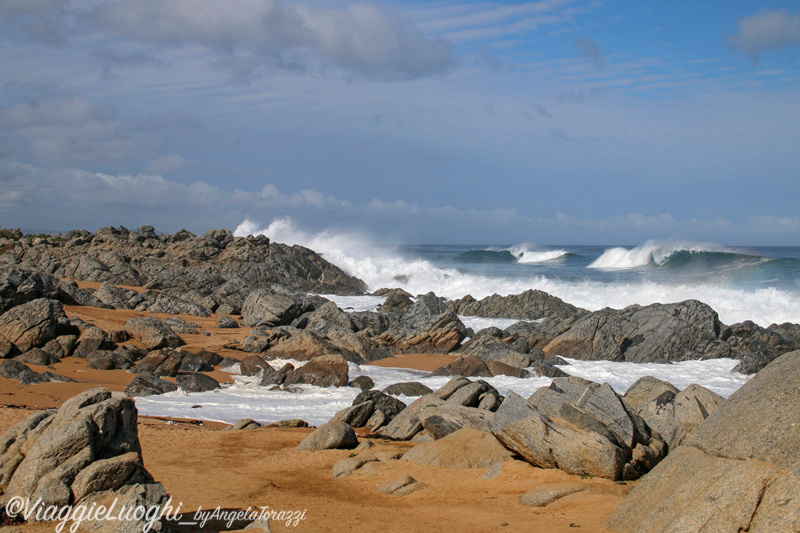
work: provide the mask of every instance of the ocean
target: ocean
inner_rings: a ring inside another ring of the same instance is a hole
[[[635,304],[670,303],[694,298],[712,306],[726,325],[749,320],[766,327],[773,323],[800,322],[800,247],[723,246],[718,244],[673,240],[653,241],[625,246],[591,246],[520,244],[397,245],[382,243],[367,234],[332,230],[309,233],[287,219],[278,219],[263,227],[247,219],[233,232],[238,236],[264,234],[274,241],[311,248],[342,269],[366,282],[371,292],[384,287],[401,288],[416,296],[430,291],[452,300],[469,294],[478,299],[494,294],[517,294],[529,289],[539,289],[592,312],[605,307],[620,308]],[[324,423],[339,410],[349,406],[359,390],[304,386],[301,393],[276,392],[254,385],[251,379],[236,375],[236,383],[214,392],[191,394],[179,392],[136,400],[141,414],[205,419],[232,423],[244,417],[266,422],[300,417],[315,425]],[[599,382],[607,382],[621,394],[638,378],[650,374],[682,388],[696,382],[726,397],[746,382],[749,376],[731,372],[739,361],[724,359],[704,361],[689,361],[670,365],[571,361],[565,372]],[[446,383],[447,378],[431,378],[426,372],[351,365],[351,378],[363,374],[371,376],[379,389],[398,381],[419,381],[434,389]],[[527,397],[551,379],[496,377],[487,379],[503,394],[512,390]],[[374,309],[384,300],[378,296],[329,296],[343,309],[353,311]],[[516,320],[461,317],[475,331],[488,326],[508,327]],[[414,398],[400,398],[408,403]],[[278,368],[284,361],[273,363]]]

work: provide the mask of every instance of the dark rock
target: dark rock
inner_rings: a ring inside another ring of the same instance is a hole
[[[496,294],[478,301],[470,296],[466,296],[460,300],[448,302],[450,306],[458,315],[484,317],[535,320],[548,317],[569,318],[586,313],[586,311],[566,303],[556,297],[538,290],[529,290],[520,294],[502,297]]]
[[[406,408],[406,404],[394,397],[376,390],[369,391],[364,391],[357,396],[353,401],[353,405],[355,405],[369,401],[373,403],[374,409],[383,412],[388,421],[392,419]]]
[[[228,429],[236,431],[236,430],[253,429],[259,429],[263,425],[251,419],[241,419]]]
[[[223,329],[232,329],[239,328],[239,324],[233,319],[227,316],[219,316],[217,321],[218,323],[216,327]]]
[[[34,347],[41,347],[51,340],[56,338],[59,321],[67,322],[60,302],[43,298],[40,298],[14,307],[0,316],[0,339],[5,340],[12,345],[20,352],[25,352]]]
[[[249,376],[270,375],[275,372],[272,366],[268,363],[260,356],[253,354],[249,354],[242,359],[240,363],[240,371],[242,375]]]
[[[180,375],[176,377],[177,386],[186,392],[204,392],[220,388],[219,382],[213,378],[204,374],[196,372],[192,372],[192,373]]]
[[[259,289],[251,292],[245,301],[242,310],[242,315],[245,325],[252,327],[261,325],[274,326],[289,324],[303,312],[303,303],[299,297],[284,290],[269,289]]]
[[[401,289],[393,289],[380,295],[386,297],[385,301],[379,308],[379,312],[387,312],[391,311],[396,312],[400,312],[412,306],[414,303],[409,294]]]
[[[73,353],[77,344],[77,337],[74,335],[62,335],[45,344],[42,349],[59,359],[71,356]]]
[[[388,347],[394,352],[417,353],[447,353],[457,348],[467,335],[466,328],[456,315],[446,304],[443,300],[432,293],[419,296],[416,302],[406,310],[398,324],[375,338],[379,343]]]
[[[136,374],[150,374],[162,377],[175,377],[181,366],[184,354],[170,349],[165,348],[157,351],[152,351],[149,353],[133,367],[129,371]]]
[[[188,321],[178,317],[168,317],[164,319],[164,323],[169,327],[172,332],[179,335],[188,334],[190,335],[197,334],[200,327],[198,324]]]
[[[42,298],[57,299],[58,292],[57,287],[57,281],[51,276],[43,272],[11,266],[0,267],[0,315],[14,307]]]
[[[487,335],[485,335],[464,346],[459,352],[466,356],[471,356],[484,361],[493,361],[500,362],[513,367],[524,368],[530,366],[532,359],[530,355],[517,352],[509,348],[508,345],[501,340]]]
[[[353,427],[356,428],[364,427],[376,409],[372,401],[368,401],[357,404],[355,404],[336,413],[332,419],[335,419],[348,424]]]
[[[20,379],[18,376],[25,371],[30,371],[32,372],[28,366],[16,360],[0,360],[0,376],[11,379]]]
[[[40,348],[31,348],[30,350],[14,358],[14,360],[23,363],[43,366],[47,366],[59,362],[58,358]]]
[[[431,394],[420,397],[410,404],[392,419],[390,423],[380,430],[380,434],[388,438],[400,440],[409,440],[422,430],[423,428],[419,418],[420,412],[425,408],[442,405],[443,401]]]
[[[370,390],[374,386],[374,382],[370,377],[365,375],[355,377],[349,384],[352,387],[360,388],[363,390]]]
[[[268,427],[291,428],[309,427],[309,424],[307,422],[300,419],[288,419],[275,422],[269,424]]]
[[[347,385],[348,381],[348,367],[347,362],[341,355],[324,355],[313,359],[301,367],[295,369],[288,374],[284,382],[286,385],[299,384],[309,384],[324,387],[339,387]]]
[[[182,357],[179,372],[204,372],[214,370],[203,358],[196,354],[188,352],[182,352]]]
[[[439,405],[434,405],[421,409],[418,418],[423,428],[436,440],[444,437],[463,428],[468,427],[490,433],[494,419],[494,413],[489,411],[465,406],[448,400]]]
[[[717,357],[728,354],[721,352],[718,339],[721,326],[716,311],[698,301],[690,300],[674,304],[654,304],[644,307],[632,306],[620,311],[605,309],[582,317],[565,332],[552,339],[543,349],[546,355],[559,355],[585,360],[606,360],[636,362],[648,362],[660,359],[679,361],[698,358],[702,356]]]
[[[418,382],[403,382],[393,384],[384,389],[383,392],[390,395],[399,396],[403,395],[410,397],[421,396],[426,394],[430,394],[434,391],[426,386]]]
[[[127,321],[124,329],[132,338],[146,345],[147,349],[152,350],[163,348],[175,348],[183,345],[184,341],[177,335],[163,322],[153,317],[145,317],[143,318],[134,318]]]
[[[170,382],[157,377],[151,374],[140,374],[126,387],[125,392],[128,396],[146,396],[163,394],[167,392],[176,391],[178,387],[174,384]]]
[[[202,349],[195,354],[199,357],[210,367],[216,366],[221,364],[223,360],[222,356],[214,352]]]
[[[112,307],[115,309],[132,309],[133,307],[130,303],[130,294],[109,282],[103,282],[93,295],[103,303]]]

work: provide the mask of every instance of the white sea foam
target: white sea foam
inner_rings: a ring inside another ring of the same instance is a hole
[[[696,252],[731,252],[726,247],[712,243],[702,243],[674,240],[659,241],[651,240],[640,246],[629,249],[619,247],[607,249],[600,257],[587,267],[606,270],[623,270],[641,268],[651,264],[662,265],[668,261],[671,256],[680,251]]]
[[[135,398],[137,406],[141,415],[197,419],[233,423],[243,418],[249,418],[265,423],[294,418],[300,418],[315,426],[325,423],[338,411],[351,405],[360,390],[351,387],[329,388],[301,385],[298,393],[270,390],[255,384],[253,378],[235,376],[236,383],[208,392],[187,394],[181,391],[155,396]],[[670,382],[681,390],[695,382],[727,397],[744,384],[750,376],[729,372],[739,361],[728,359],[689,361],[672,364],[641,364],[600,361],[580,361],[568,359],[570,365],[562,367],[567,373],[601,383],[606,381],[621,395],[640,377],[650,375]],[[430,372],[350,364],[350,378],[367,374],[375,383],[375,388],[382,389],[396,382],[417,381],[435,390],[449,381],[449,377],[429,377]],[[526,398],[551,382],[552,378],[536,377],[524,379],[505,376],[485,378],[505,396],[511,389]],[[400,396],[402,401],[409,404],[414,398]],[[277,368],[288,361],[272,361]]]
[[[428,261],[404,259],[400,253],[375,244],[365,235],[327,231],[315,234],[299,230],[289,219],[277,219],[264,229],[247,219],[234,231],[237,236],[262,233],[276,241],[303,245],[320,253],[328,260],[366,282],[371,291],[382,287],[401,288],[415,295],[431,291],[448,299],[457,299],[469,294],[478,299],[497,294],[503,296],[520,293],[529,289],[538,289],[558,297],[571,304],[592,311],[608,307],[619,309],[635,304],[671,303],[691,299],[702,301],[717,311],[723,323],[730,324],[750,320],[765,327],[773,323],[800,322],[800,292],[767,287],[756,290],[732,287],[713,279],[702,279],[680,283],[663,283],[651,281],[624,281],[605,282],[596,280],[565,281],[544,276],[536,276],[517,279],[484,276],[460,272],[455,269],[438,267]],[[642,264],[641,255],[652,257],[654,252],[661,262],[664,256],[677,250],[731,251],[717,245],[670,241],[672,246],[654,242],[653,246],[644,245],[627,259],[615,261],[607,257],[607,264]]]
[[[538,250],[530,244],[523,244],[509,248],[510,253],[516,257],[518,263],[527,264],[532,264],[553,261],[561,259],[569,255],[569,252],[562,250]]]

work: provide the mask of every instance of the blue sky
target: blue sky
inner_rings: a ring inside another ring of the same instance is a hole
[[[161,231],[234,228],[247,217],[266,225],[276,217],[289,217],[306,230],[359,229],[391,242],[635,244],[654,238],[679,238],[735,244],[800,244],[800,10],[794,2],[690,2],[549,0],[527,3],[465,2],[305,2],[245,0],[0,0],[0,226],[50,230],[151,224]]]

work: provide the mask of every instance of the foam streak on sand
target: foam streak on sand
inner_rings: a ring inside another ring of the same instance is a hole
[[[233,423],[242,418],[248,418],[267,423],[285,419],[300,418],[315,426],[325,423],[338,411],[351,405],[360,390],[351,387],[329,388],[301,385],[302,393],[275,391],[254,384],[254,378],[236,376],[236,383],[211,392],[187,394],[180,391],[157,396],[135,398],[137,406],[142,415],[182,418],[196,418],[213,421]],[[750,376],[729,372],[739,361],[728,359],[689,361],[672,364],[641,364],[598,361],[580,361],[568,359],[570,365],[563,368],[567,373],[597,382],[608,382],[618,393],[624,393],[638,378],[649,375],[671,382],[681,390],[693,382],[704,386],[726,397],[743,385]],[[450,377],[431,377],[429,372],[398,368],[388,368],[369,365],[355,365],[350,363],[350,378],[365,374],[374,380],[376,389],[383,389],[394,382],[417,381],[435,390],[449,381]],[[524,379],[502,376],[484,378],[504,395],[512,390],[527,398],[539,388],[551,384],[552,378],[536,377]],[[414,398],[400,396],[402,401],[409,404]],[[287,361],[271,362],[277,368]]]

